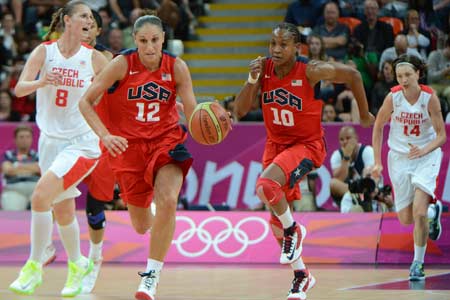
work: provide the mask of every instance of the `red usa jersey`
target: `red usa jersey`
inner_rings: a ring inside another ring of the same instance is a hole
[[[409,143],[421,147],[423,147],[435,139],[436,133],[432,124],[428,109],[429,102],[433,92],[431,88],[421,84],[421,91],[417,101],[412,106],[405,97],[401,86],[396,86],[391,89],[393,106],[393,111],[391,117],[390,128],[388,142],[390,149],[405,154],[409,153],[410,148]]]
[[[128,68],[126,76],[122,80],[115,83],[103,97],[102,102],[97,109],[98,112],[111,134],[121,136],[130,140],[135,139],[153,139],[158,137],[169,131],[178,125],[179,116],[176,107],[176,86],[174,72],[174,65],[176,57],[164,52],[162,56],[161,66],[158,70],[151,72],[140,62],[137,49],[131,49],[122,53],[128,63]],[[102,112],[105,108],[107,112]]]
[[[275,143],[284,144],[290,144],[298,142],[307,142],[322,139],[324,132],[321,123],[322,108],[323,104],[321,100],[315,98],[315,90],[309,83],[306,76],[307,59],[302,57],[298,57],[294,67],[284,78],[280,79],[275,75],[273,62],[271,58],[266,59],[264,71],[261,75],[261,102],[264,120],[268,138]]]

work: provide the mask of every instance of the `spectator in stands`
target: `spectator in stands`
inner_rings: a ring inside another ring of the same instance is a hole
[[[364,0],[339,0],[338,2],[341,10],[341,13],[343,17],[353,17],[359,19],[363,19],[364,15]]]
[[[15,33],[16,35],[14,17],[12,13],[7,13],[2,16],[2,18],[0,32],[0,36],[2,36],[3,44],[4,48],[11,53],[12,57],[15,57],[17,54],[17,46],[15,40]]]
[[[328,2],[324,8],[324,23],[320,25],[316,25],[313,32],[321,36],[323,40],[326,53],[329,57],[333,57],[335,60],[342,61],[346,55],[347,49],[347,44],[350,36],[350,32],[348,27],[343,24],[338,22],[339,14],[339,10],[338,5],[334,2]]]
[[[113,54],[117,54],[122,50],[124,49],[123,40],[123,31],[117,28],[115,28],[110,30],[108,38],[109,48],[109,49]]]
[[[448,23],[450,11],[450,1],[446,0],[433,0],[433,7],[434,13],[433,24],[442,31],[446,32],[450,29]]]
[[[337,115],[336,110],[333,104],[329,103],[325,103],[322,110],[322,122],[342,122],[342,121]]]
[[[143,11],[145,11],[141,8],[135,8],[131,11],[130,16],[130,23],[131,25],[128,26],[122,30],[123,36],[123,47],[126,48],[133,48],[136,46],[135,45],[133,37],[133,27],[132,25],[139,17],[143,15]]]
[[[373,149],[370,145],[366,145],[359,143],[358,136],[354,127],[350,126],[343,126],[339,132],[339,140],[340,148],[336,150],[332,153],[330,161],[332,172],[332,178],[330,184],[330,188],[331,194],[335,202],[340,206],[341,200],[345,193],[348,192],[348,183],[350,180],[366,176],[370,171],[374,164],[374,154]]]
[[[288,6],[284,21],[293,24],[297,26],[301,34],[301,40],[303,43],[310,32],[312,28],[314,28],[318,19],[320,19],[322,11],[322,6],[327,1],[323,0],[295,0]]]
[[[418,11],[413,9],[409,10],[405,19],[405,28],[401,33],[407,36],[408,43],[408,47],[416,49],[421,55],[423,59],[427,59],[427,56],[429,52],[431,43],[431,36],[429,31],[425,29],[420,26],[420,19]]]
[[[108,0],[88,0],[90,1],[86,1],[86,3],[91,9],[92,10],[97,12],[101,9],[106,7],[109,5]]]
[[[23,3],[26,0],[0,0],[0,14],[2,14],[6,12],[12,12],[14,16],[14,18],[16,25],[20,26],[22,25],[23,13],[24,8]]]
[[[377,1],[379,2],[381,6],[380,10],[379,15],[385,17],[392,17],[400,19],[404,19],[407,13],[408,5],[408,0],[380,0],[382,1]]]
[[[109,0],[109,6],[111,9],[113,13],[113,19],[117,20],[119,23],[119,27],[122,28],[126,27],[129,23],[129,19],[131,12],[134,8],[139,8],[140,6],[140,1],[138,0]]]
[[[438,96],[444,98],[450,105],[450,38],[447,40],[445,48],[437,50],[431,52],[428,58],[428,72],[427,76],[428,82],[432,88],[436,90]]]
[[[40,169],[38,163],[38,157],[37,152],[31,149],[33,138],[32,128],[27,125],[18,125],[14,131],[15,149],[7,150],[4,155],[4,160],[1,167],[4,182],[3,191],[1,198],[1,205],[3,210],[13,210],[18,211],[28,209],[31,201],[31,195],[40,176]]]
[[[384,100],[386,96],[390,91],[391,88],[396,84],[394,76],[394,72],[391,60],[385,60],[382,67],[382,70],[379,75],[379,80],[375,84],[372,90],[371,99],[371,109],[372,114],[376,115]]]
[[[394,37],[393,32],[392,26],[384,22],[378,21],[378,15],[379,7],[377,1],[373,0],[365,0],[364,7],[365,19],[362,20],[362,23],[355,27],[353,34],[363,45],[366,53],[374,52],[379,57],[384,50],[385,49],[393,46]]]
[[[104,7],[100,9],[99,8],[98,12],[102,19],[102,30],[101,34],[97,37],[97,42],[100,44],[104,45],[106,47],[110,47],[108,39],[109,35],[111,29],[116,27],[115,26],[112,22],[111,12],[109,8],[110,7]]]
[[[394,60],[401,55],[404,54],[412,55],[422,59],[422,57],[418,51],[414,48],[410,48],[408,45],[408,40],[406,36],[402,34],[398,34],[395,39],[393,48],[392,46],[384,50],[380,58],[379,65],[379,71],[381,71],[385,60]]]
[[[13,100],[11,93],[7,90],[1,90],[0,93],[0,122],[3,121],[14,122],[21,121],[21,117],[20,114],[12,109],[12,98]]]

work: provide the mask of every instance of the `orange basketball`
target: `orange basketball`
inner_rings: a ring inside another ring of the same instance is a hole
[[[215,102],[205,102],[197,105],[189,121],[189,130],[194,140],[201,144],[208,145],[213,145],[222,142],[229,132],[231,128],[231,121],[228,112],[219,104]]]

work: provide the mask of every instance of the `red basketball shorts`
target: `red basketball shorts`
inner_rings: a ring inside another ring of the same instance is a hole
[[[146,208],[150,206],[151,201],[153,197],[154,185],[154,180],[159,169],[168,164],[174,164],[180,167],[185,177],[192,163],[192,159],[183,144],[187,137],[187,132],[178,126],[164,136],[154,140],[129,141],[128,148],[124,153],[115,157],[109,156],[110,164],[119,185],[121,193],[120,195],[124,202],[140,207]]]
[[[326,156],[326,148],[323,139],[306,143],[299,143],[290,145],[278,144],[268,140],[266,143],[263,158],[263,169],[267,168],[272,163],[277,165],[284,171],[286,183],[282,188],[285,193],[287,201],[292,201],[301,199],[301,192],[298,184],[295,185],[293,189],[289,189],[289,181],[291,173],[295,170],[304,159],[308,159],[311,160],[316,168],[321,166]]]

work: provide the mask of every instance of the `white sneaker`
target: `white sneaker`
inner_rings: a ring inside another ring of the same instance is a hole
[[[302,250],[302,244],[304,239],[306,235],[306,229],[304,226],[296,224],[296,221],[292,226],[284,230],[280,260],[280,264],[290,264],[297,260],[301,256]]]
[[[17,279],[9,286],[9,290],[10,290],[18,294],[27,295],[32,295],[34,292],[36,287],[40,286],[42,283],[42,266],[39,262],[28,260],[24,266],[23,266]]]
[[[141,272],[137,273],[142,277],[141,282],[136,293],[135,294],[135,298],[138,300],[155,300],[156,289],[159,281],[159,278],[160,272],[154,271],[156,270],[152,270],[147,273]]]
[[[287,297],[287,300],[306,300],[306,296],[307,298],[306,292],[314,286],[316,282],[315,278],[312,275],[309,271],[305,269],[306,270],[299,270],[294,272],[295,276],[292,282],[292,285]]]
[[[53,262],[56,258],[56,250],[53,244],[50,244],[50,245],[46,247],[44,252],[42,256],[42,262],[43,266],[46,266]]]
[[[102,257],[92,262],[94,263],[93,264],[93,268],[91,272],[85,277],[84,278],[82,282],[82,294],[87,294],[91,293],[95,286],[102,262]]]
[[[82,282],[85,277],[91,272],[93,268],[93,261],[83,256],[76,262],[68,261],[68,274],[66,282],[61,294],[64,297],[73,297],[81,293],[82,289]]]

